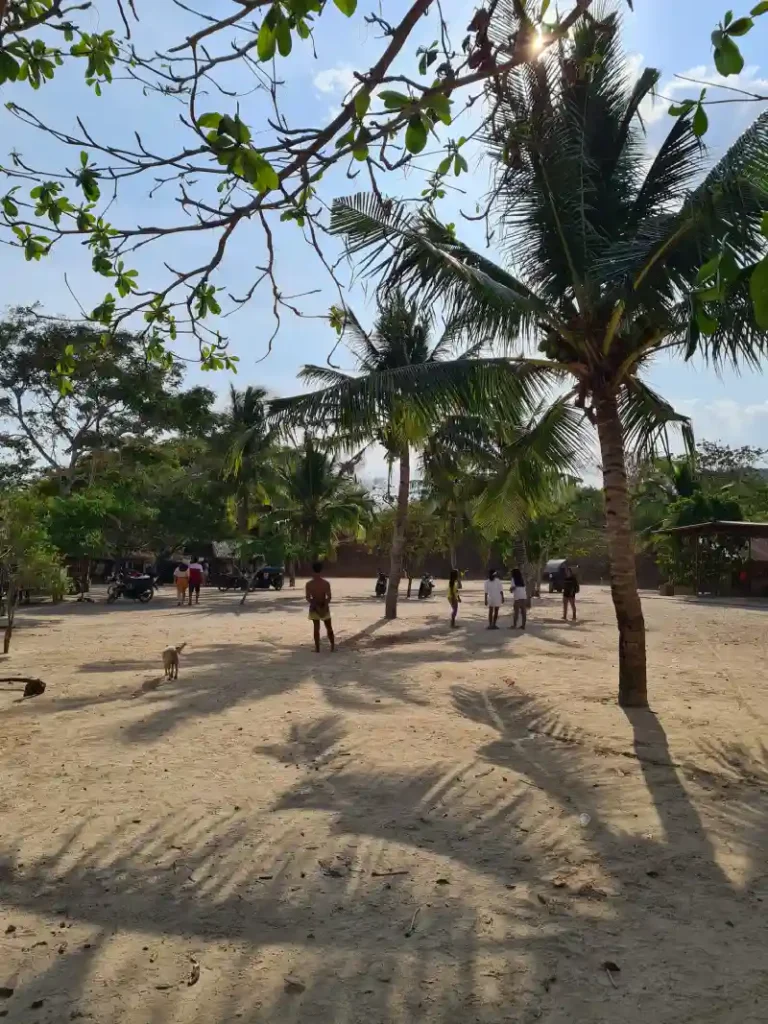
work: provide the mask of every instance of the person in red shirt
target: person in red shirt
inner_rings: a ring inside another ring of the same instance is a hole
[[[195,604],[199,604],[200,589],[203,582],[204,570],[199,558],[196,557],[188,566],[189,589],[189,605],[192,606],[192,597],[195,596]]]

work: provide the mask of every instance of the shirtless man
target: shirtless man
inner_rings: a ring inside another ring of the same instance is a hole
[[[315,651],[319,653],[320,647],[320,623],[324,622],[330,645],[331,651],[335,651],[335,639],[331,621],[330,604],[332,598],[330,582],[322,577],[323,563],[317,562],[312,565],[313,575],[306,585],[306,599],[309,605],[309,619],[313,622]]]

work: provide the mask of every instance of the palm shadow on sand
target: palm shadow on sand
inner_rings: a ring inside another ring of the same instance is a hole
[[[283,737],[257,751],[292,770],[291,781],[273,806],[248,812],[184,812],[138,826],[127,817],[98,841],[88,839],[85,824],[21,867],[8,844],[0,856],[5,867],[4,900],[12,908],[51,915],[58,904],[90,935],[90,948],[70,949],[20,988],[19,1006],[43,997],[62,1021],[82,1005],[103,1024],[119,1024],[124,1007],[95,980],[98,957],[116,928],[124,935],[119,990],[150,981],[152,1024],[242,1020],[260,1024],[398,1020],[401,1024],[520,1021],[646,1022],[758,1022],[765,993],[765,916],[759,893],[768,851],[768,756],[735,746],[705,750],[711,768],[677,767],[659,718],[633,712],[629,743],[614,746],[568,723],[558,710],[524,692],[453,687],[452,710],[483,737],[472,762],[398,771],[365,770],[359,733],[349,734],[346,707],[292,723]],[[142,943],[153,949],[167,936],[203,957],[204,977],[191,1005],[179,966],[160,996],[153,986],[169,979],[148,966]],[[725,841],[743,851],[744,875],[737,883],[720,866],[717,852]],[[301,987],[263,987],[276,949],[284,951],[285,969]],[[650,800],[658,815],[658,830],[639,832],[632,812]],[[307,815],[322,816],[329,830],[320,847],[303,837]],[[622,969],[611,979],[605,961]]]

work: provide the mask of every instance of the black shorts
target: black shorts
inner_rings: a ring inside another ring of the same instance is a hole
[[[196,594],[199,598],[201,586],[201,582],[198,580],[194,581],[190,580],[189,585],[189,595]]]

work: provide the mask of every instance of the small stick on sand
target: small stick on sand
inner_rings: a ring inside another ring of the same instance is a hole
[[[417,919],[420,913],[420,906],[415,911],[411,920],[410,926],[408,928],[405,933],[405,937],[409,937],[415,932]]]
[[[370,876],[378,878],[390,877],[407,875],[410,873],[409,870],[393,870],[391,871],[381,871],[383,872],[372,871]]]

